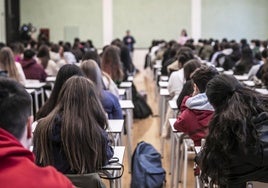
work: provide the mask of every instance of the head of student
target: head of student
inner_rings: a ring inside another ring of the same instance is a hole
[[[13,80],[6,78],[0,78],[0,115],[1,113],[0,120],[0,127],[14,136],[21,142],[24,147],[29,148],[30,144],[31,134],[31,125],[33,118],[31,115],[31,96],[27,92],[23,86],[19,83]]]
[[[63,66],[62,66],[58,72],[54,86],[50,96],[46,102],[38,112],[36,116],[36,119],[39,119],[46,116],[48,113],[52,111],[52,110],[55,106],[61,89],[66,80],[74,75],[83,76],[83,72],[82,71],[78,66],[71,64],[67,64]]]
[[[102,74],[100,69],[96,62],[94,60],[90,59],[91,60],[86,60],[81,63],[81,68],[86,77],[90,79],[95,85],[97,94],[100,95],[101,95],[101,90],[103,89],[102,78]]]
[[[57,104],[47,117],[41,119],[34,133],[34,151],[36,155],[37,163],[42,166],[53,165],[55,153],[53,149],[53,139],[55,135],[56,128],[55,127],[55,123],[60,124],[60,141],[62,145],[62,149],[68,163],[69,167],[72,172],[81,174],[94,172],[101,167],[106,159],[104,143],[105,143],[104,139],[102,135],[102,131],[107,128],[107,118],[95,91],[94,84],[87,78],[79,76],[73,76],[64,83],[59,95]]]
[[[219,74],[215,67],[211,66],[202,65],[201,67],[196,69],[192,74],[191,78],[194,84],[198,89],[200,93],[204,93],[206,91],[206,87],[209,81],[214,77]]]
[[[183,67],[183,65],[187,62],[192,59],[194,59],[194,52],[191,48],[187,47],[183,47],[185,46],[181,47],[178,51],[177,55],[177,59],[179,64],[178,63],[179,68]]]

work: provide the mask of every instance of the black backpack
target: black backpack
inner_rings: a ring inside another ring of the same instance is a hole
[[[132,95],[134,107],[133,112],[134,118],[139,119],[147,118],[148,116],[152,115],[152,111],[150,107],[147,103],[145,99],[142,95],[137,92],[136,88],[133,83],[132,86]]]
[[[138,143],[132,157],[131,176],[131,188],[162,188],[165,182],[166,173],[164,169],[162,167],[161,156],[159,152],[150,144],[142,141],[142,142]]]

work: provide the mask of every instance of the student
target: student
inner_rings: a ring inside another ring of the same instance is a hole
[[[234,72],[234,75],[241,75],[249,73],[250,70],[252,66],[256,65],[260,62],[254,58],[252,50],[248,47],[246,47],[242,49],[241,56],[240,60],[237,62],[233,68]]]
[[[201,178],[207,182],[209,177],[211,180],[211,184],[217,184],[221,187],[238,188],[246,187],[246,181],[255,181],[268,182],[268,163],[266,150],[267,150],[266,146],[260,145],[260,139],[262,135],[267,135],[268,115],[268,97],[242,85],[241,83],[232,76],[223,74],[215,77],[207,84],[206,94],[211,105],[214,107],[215,111],[212,119],[209,124],[209,132],[204,146],[197,160],[201,168]]]
[[[130,30],[128,30],[127,29],[126,34],[123,39],[123,43],[126,45],[129,50],[130,54],[131,52],[131,57],[133,57],[134,45],[136,41],[135,41],[134,37],[130,34]]]
[[[175,121],[174,127],[177,131],[187,133],[194,142],[195,146],[201,146],[201,139],[205,137],[208,129],[208,124],[213,114],[214,110],[208,101],[206,94],[205,95],[206,86],[209,80],[211,80],[214,76],[218,74],[217,70],[211,66],[202,66],[194,71],[191,77],[193,84],[194,91],[192,96],[186,96],[183,100],[180,109],[180,114],[177,118],[176,123]]]
[[[106,47],[102,55],[101,67],[102,71],[103,71],[109,75],[116,84],[118,84],[122,81],[124,76],[122,66],[120,59],[120,49],[117,47],[112,45],[107,47]]]
[[[105,91],[106,90],[108,90],[113,94],[119,99],[119,93],[117,85],[114,82],[108,74],[102,71],[102,79]],[[101,62],[100,57],[97,52],[98,51],[87,51],[84,55],[82,59],[82,61],[89,60],[89,59],[93,60],[97,63],[100,68],[101,66]]]
[[[185,83],[184,76],[183,65],[188,61],[192,59],[194,59],[194,54],[192,50],[190,48],[186,47],[182,47],[178,52],[177,57],[179,70],[171,73],[168,84],[168,89],[171,96],[173,96],[173,100],[176,100],[178,97],[183,87],[184,81]]]
[[[196,59],[193,59],[185,63],[183,67],[184,75],[185,82],[177,100],[176,101],[178,107],[180,107],[183,99],[184,99],[185,96],[190,95],[192,94],[194,90],[193,85],[191,78],[192,73],[198,68],[201,67],[201,63],[200,61]]]
[[[36,120],[40,119],[46,116],[53,110],[56,105],[58,99],[59,93],[63,85],[67,79],[75,75],[79,76],[83,76],[83,72],[82,71],[78,66],[70,64],[65,64],[67,65],[62,66],[57,75],[55,83],[52,91],[50,96],[43,106],[40,108],[36,115]]]
[[[33,119],[31,115],[31,97],[21,84],[13,80],[4,78],[0,78],[0,155],[0,167],[1,171],[0,176],[1,188],[10,188],[25,187],[29,188],[42,187],[56,187],[69,188],[74,187],[68,179],[53,168],[48,166],[44,168],[39,167],[34,164],[34,156],[28,149],[31,143],[31,139],[32,135],[31,126]]]
[[[6,71],[8,77],[9,77],[19,82],[24,85],[26,80],[21,64],[17,62],[15,62],[14,57],[14,55],[12,51],[9,47],[3,47],[0,51],[0,71]]]
[[[35,79],[40,81],[43,82],[46,80],[47,75],[43,67],[39,64],[37,62],[34,58],[35,54],[35,53],[33,50],[29,49],[26,50],[25,50],[23,59],[22,59],[21,63],[24,73],[26,77],[26,79]]]
[[[57,65],[54,61],[50,59],[50,55],[48,46],[44,45],[41,45],[39,48],[37,55],[38,61],[38,63],[42,65],[45,70],[46,74],[49,76],[56,76],[58,72],[59,69]]]
[[[122,110],[121,108],[117,97],[108,91],[104,90],[103,88],[102,79],[102,75],[100,70],[97,64],[94,60],[85,60],[87,61],[83,61],[81,65],[81,68],[84,73],[95,85],[96,90],[97,94],[98,95],[104,109],[108,115],[108,119],[123,119]]]
[[[65,174],[84,174],[93,173],[100,169],[113,156],[113,150],[108,142],[108,135],[105,130],[108,125],[105,113],[97,96],[94,85],[91,81],[84,77],[78,76],[73,76],[64,83],[60,92],[55,108],[45,117],[41,119],[35,129],[33,142],[34,144],[34,152],[36,155],[36,163],[41,166],[53,165],[59,171]]]

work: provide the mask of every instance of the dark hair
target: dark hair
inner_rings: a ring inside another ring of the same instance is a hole
[[[188,47],[181,47],[178,52],[177,57],[178,62],[183,66],[184,64],[185,63],[190,60],[193,59],[194,59],[194,53],[192,49]]]
[[[53,90],[50,96],[46,102],[37,113],[36,116],[36,118],[37,120],[46,116],[50,113],[55,106],[58,99],[58,96],[61,89],[66,80],[74,75],[83,76],[83,72],[82,71],[78,66],[69,64],[65,64],[67,65],[62,66],[59,71],[57,75]]]
[[[210,103],[212,104],[215,110],[213,117],[209,124],[209,132],[203,150],[204,154],[201,158],[201,169],[202,173],[201,176],[203,180],[207,181],[209,176],[211,179],[211,184],[215,183],[219,185],[226,185],[227,181],[228,168],[231,157],[230,155],[233,151],[238,149],[242,152],[246,153],[249,145],[254,146],[257,141],[257,135],[255,127],[252,123],[252,118],[260,113],[268,110],[268,97],[242,85],[234,76],[221,74],[214,77],[207,85],[206,94]]]
[[[202,65],[201,67],[195,70],[192,74],[191,78],[193,81],[197,86],[200,92],[203,93],[205,92],[207,84],[213,77],[219,74],[215,67],[211,66]]]
[[[53,134],[54,123],[58,116],[61,115],[61,136],[60,138],[62,150],[57,152],[64,156],[70,167],[70,170],[76,173],[82,174],[95,172],[100,169],[106,160],[106,148],[105,137],[102,135],[108,124],[106,116],[100,101],[97,96],[94,85],[91,81],[86,78],[77,76],[73,76],[64,83],[60,92],[57,104],[53,110],[45,118],[41,119],[35,131],[34,140],[34,151],[36,155],[36,162],[42,166],[53,165],[54,161],[53,150],[52,146],[53,142],[51,138]]]
[[[100,57],[96,51],[91,50],[89,51],[88,51],[83,55],[82,60],[83,61],[91,59],[95,61],[96,61],[96,62],[100,68],[100,66],[101,62]]]
[[[47,45],[41,45],[39,48],[37,55],[38,59],[39,58],[44,69],[46,69],[48,65],[48,63],[50,59],[49,49]]]
[[[26,49],[24,52],[24,59],[32,59],[34,57],[35,53],[32,49]]]
[[[200,67],[201,67],[201,62],[199,60],[195,59],[191,60],[185,63],[183,67],[184,72],[184,76],[185,80],[189,80],[191,79],[190,77],[191,75],[194,71],[195,70]]]
[[[19,140],[22,136],[23,132],[25,129],[28,117],[31,115],[31,97],[27,92],[23,86],[19,83],[13,80],[6,78],[0,78],[0,127],[4,129],[12,134]]]

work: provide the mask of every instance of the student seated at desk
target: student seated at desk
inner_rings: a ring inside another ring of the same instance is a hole
[[[183,132],[188,134],[190,138],[194,141],[195,146],[201,146],[201,139],[205,137],[207,133],[208,124],[214,112],[214,108],[210,104],[205,93],[207,83],[216,75],[218,75],[217,71],[214,67],[210,66],[204,66],[204,65],[194,71],[191,77],[194,85],[194,91],[192,96],[187,96],[184,98],[180,108],[181,113],[174,124],[174,128],[180,132]]]
[[[25,187],[29,188],[44,187],[48,187],[69,188],[74,187],[68,179],[51,166],[43,168],[37,166],[34,162],[34,154],[28,150],[31,144],[32,133],[31,126],[33,119],[31,115],[31,97],[22,85],[12,80],[4,78],[0,78],[0,155],[0,176],[1,188],[12,188]]]
[[[94,173],[104,165],[107,164],[108,160],[113,157],[113,150],[109,143],[108,135],[105,130],[108,125],[105,113],[97,96],[94,85],[91,81],[84,77],[73,76],[65,82],[60,92],[56,106],[48,115],[40,120],[35,130],[33,142],[34,144],[34,152],[36,155],[36,163],[41,166],[53,165],[61,172],[65,174],[81,174]]]
[[[6,71],[6,76],[7,76],[19,82],[24,85],[25,85],[26,79],[21,65],[19,62],[15,62],[14,57],[14,55],[12,51],[9,47],[3,47],[0,51],[0,71]]]
[[[223,74],[215,77],[207,84],[206,93],[209,101],[215,110],[213,117],[209,124],[209,133],[197,161],[201,169],[201,178],[207,182],[210,178],[210,183],[219,185],[219,187],[236,188],[246,188],[246,181],[253,181],[268,182],[268,169],[267,146],[267,141],[262,141],[267,138],[268,116],[268,96],[260,94],[249,88],[244,86],[232,76]]]
[[[96,90],[97,94],[98,95],[104,109],[108,115],[108,119],[123,119],[122,110],[120,106],[118,98],[110,92],[106,90],[103,89],[102,76],[101,71],[97,64],[94,60],[85,60],[87,61],[83,61],[81,65],[81,68],[84,73],[95,85]]]

